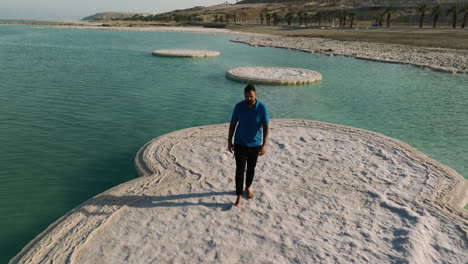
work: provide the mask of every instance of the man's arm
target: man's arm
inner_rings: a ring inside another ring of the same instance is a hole
[[[267,149],[267,145],[269,133],[269,123],[264,123],[263,126],[263,142],[259,155],[264,155],[266,153]]]
[[[233,151],[233,145],[232,140],[236,126],[237,126],[237,121],[231,121],[230,124],[229,128],[228,143],[228,151],[232,153]]]

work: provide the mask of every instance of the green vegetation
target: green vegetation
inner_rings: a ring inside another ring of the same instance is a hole
[[[452,27],[455,28],[456,28],[457,22],[458,9],[458,5],[452,5],[448,10],[447,8],[446,15],[450,15],[451,14],[453,15],[452,22]]]
[[[385,15],[386,13],[387,19],[387,28],[390,27],[390,21],[391,17],[396,11],[397,10],[393,7],[387,7],[384,12]]]
[[[433,18],[433,28],[436,28],[439,18],[442,13],[443,9],[442,9],[441,5],[438,4],[434,6],[431,11],[431,14]]]
[[[460,13],[464,13],[463,19],[462,22],[461,28],[465,28],[466,23],[468,16],[468,2],[466,3],[461,7],[463,8],[460,8]]]
[[[354,23],[355,14],[356,13],[353,12],[349,13],[350,21],[351,19],[350,24],[350,28],[352,28]]]
[[[417,7],[417,11],[419,11],[421,15],[420,16],[420,21],[419,28],[422,28],[423,27],[424,19],[426,13],[428,9],[428,8],[427,4],[423,4]]]

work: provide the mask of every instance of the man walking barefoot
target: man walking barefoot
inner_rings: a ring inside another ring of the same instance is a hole
[[[249,199],[253,199],[253,193],[250,187],[254,178],[255,168],[258,156],[266,153],[267,147],[269,124],[269,119],[267,107],[256,99],[256,91],[254,85],[248,84],[244,90],[244,96],[245,100],[237,103],[233,111],[229,129],[228,144],[228,150],[232,153],[234,149],[234,154],[236,162],[236,174],[235,178],[237,199],[234,205],[238,207],[241,202],[243,191],[245,169],[247,164],[246,179],[245,183],[247,195]],[[234,146],[231,142],[235,131]]]

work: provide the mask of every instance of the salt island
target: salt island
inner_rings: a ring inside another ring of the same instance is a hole
[[[206,263],[269,262],[284,262],[389,263],[393,262],[426,263],[462,263],[468,259],[466,248],[468,224],[468,213],[463,208],[468,201],[468,182],[453,170],[433,160],[406,144],[380,134],[356,128],[314,121],[313,120],[272,120],[268,153],[259,159],[254,187],[255,199],[244,202],[240,208],[233,207],[235,162],[226,145],[228,124],[188,128],[155,138],[142,147],[135,157],[136,167],[141,177],[120,185],[90,199],[54,223],[23,249],[10,263],[37,263],[42,262],[67,263],[177,263],[200,262]]]

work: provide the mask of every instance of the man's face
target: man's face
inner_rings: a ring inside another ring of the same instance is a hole
[[[251,105],[255,103],[256,97],[256,93],[252,91],[244,93],[245,100],[248,105]]]

